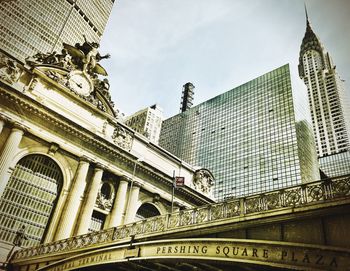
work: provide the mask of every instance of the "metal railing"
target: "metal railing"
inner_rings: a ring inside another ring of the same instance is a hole
[[[285,208],[302,206],[345,198],[350,196],[350,175],[309,183],[242,198],[233,199],[222,202],[155,217],[148,218],[140,221],[96,232],[81,235],[34,247],[23,249],[16,252],[13,259],[17,260],[49,254],[57,254],[98,245],[102,245],[118,241],[127,240],[131,237],[139,235],[163,233],[172,230],[193,225],[204,225],[214,221],[227,220],[231,218],[259,214],[263,212],[271,212]]]

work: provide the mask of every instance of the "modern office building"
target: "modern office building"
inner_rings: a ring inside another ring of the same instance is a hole
[[[0,47],[7,52],[21,60],[38,52],[45,53],[62,50],[62,42],[73,44],[83,41],[83,33],[90,42],[99,42],[102,35],[113,6],[114,0],[101,0],[97,1],[89,0],[58,0],[54,1],[38,0],[23,0],[19,1],[0,2]]]
[[[321,170],[329,177],[347,174],[350,172],[350,115],[349,113],[350,105],[347,99],[343,83],[337,72],[336,67],[332,61],[331,57],[312,29],[306,12],[306,31],[300,48],[299,65],[299,75],[307,87],[308,93],[308,98],[312,119],[313,129]]]
[[[305,121],[296,122],[294,111],[289,65],[285,65],[231,90],[202,103],[168,119],[163,122],[159,145],[177,156],[195,165],[202,165],[211,170],[216,180],[214,192],[214,197],[219,200],[262,192],[298,184],[319,179],[319,173],[312,131],[309,124]]]
[[[137,132],[143,135],[147,138],[153,143],[158,144],[163,118],[163,111],[159,105],[155,104],[151,106],[141,110],[137,112],[126,118],[125,124],[133,129]]]

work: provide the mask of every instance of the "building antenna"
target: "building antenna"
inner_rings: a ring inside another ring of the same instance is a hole
[[[306,19],[307,24],[309,24],[309,21],[307,9],[306,2],[304,2],[304,7],[305,11]]]
[[[60,30],[56,40],[52,48],[51,53],[53,52],[62,34],[65,27],[72,12],[74,8],[77,3],[78,0],[74,0],[74,3],[73,1],[72,6],[62,26]]]

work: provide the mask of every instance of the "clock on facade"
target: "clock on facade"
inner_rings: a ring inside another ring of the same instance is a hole
[[[89,96],[93,89],[93,84],[91,80],[87,75],[82,72],[79,72],[75,71],[68,76],[69,87],[78,94],[85,96]]]

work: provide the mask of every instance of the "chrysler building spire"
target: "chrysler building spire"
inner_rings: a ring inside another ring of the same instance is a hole
[[[306,24],[306,31],[300,47],[299,60],[299,75],[307,87],[309,103],[312,119],[314,134],[321,170],[330,177],[350,173],[350,118],[348,110],[348,106],[342,81],[336,71],[336,69],[328,52],[326,51],[321,42],[314,32],[311,27],[307,10],[305,4]]]

